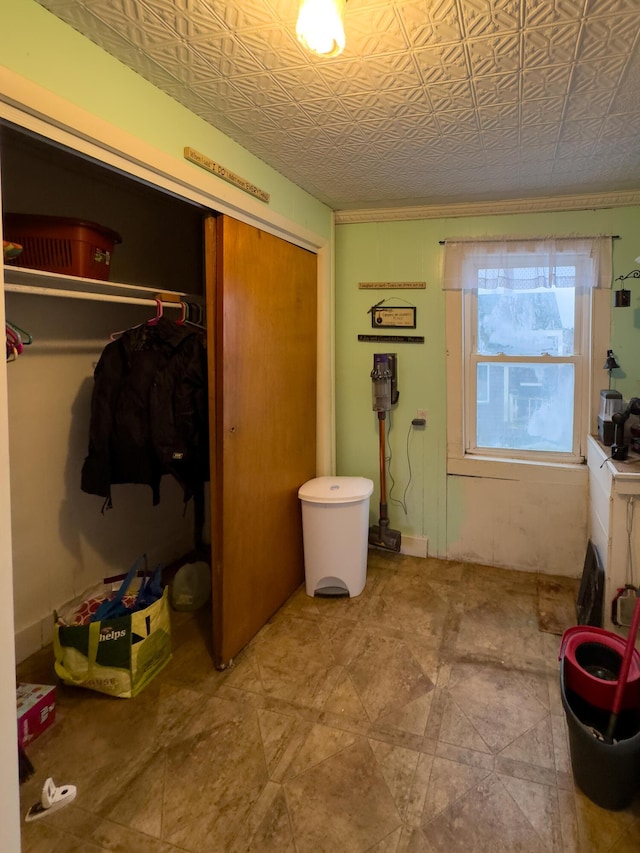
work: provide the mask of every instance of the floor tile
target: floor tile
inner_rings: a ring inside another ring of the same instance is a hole
[[[423,826],[425,835],[435,851],[481,853],[490,850],[494,853],[514,853],[518,851],[525,853],[544,853],[545,845],[498,777],[491,775]]]
[[[570,614],[571,582],[485,566],[370,551],[366,589],[356,599],[312,599],[301,586],[223,673],[212,668],[210,613],[172,613],[173,659],[136,699],[120,700],[57,684],[57,721],[27,749],[37,773],[20,787],[22,813],[39,798],[45,777],[78,786],[77,801],[38,822],[22,826],[23,853],[341,853],[474,853],[629,853],[640,849],[640,796],[623,812],[605,812],[586,798],[575,786],[558,674],[559,636],[539,628],[538,612]],[[50,646],[19,666],[18,679],[35,683],[56,683]]]
[[[355,744],[285,784],[285,790],[299,853],[333,853],[337,850],[366,851],[383,840],[395,830],[401,827],[401,818],[391,793],[368,742],[362,738]]]
[[[548,712],[536,697],[530,694],[512,671],[483,664],[469,664],[465,663],[452,668],[452,677],[449,692],[459,707],[464,707],[466,716],[479,735],[493,752],[501,751],[543,719]]]

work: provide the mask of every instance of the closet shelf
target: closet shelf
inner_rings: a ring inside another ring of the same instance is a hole
[[[182,298],[192,302],[201,303],[201,297],[177,291],[160,290],[149,287],[56,274],[45,271],[14,267],[4,265],[4,292],[30,293],[31,294],[130,304],[155,304],[155,298],[161,291],[167,305],[178,304]]]

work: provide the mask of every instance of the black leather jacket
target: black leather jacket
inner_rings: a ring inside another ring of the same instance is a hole
[[[207,365],[204,336],[192,326],[179,324],[161,316],[156,324],[147,323],[124,332],[119,338],[106,346],[95,369],[90,422],[89,449],[82,468],[81,486],[83,491],[104,497],[111,504],[111,484],[134,483],[148,484],[152,488],[154,506],[160,501],[159,485],[163,474],[170,473],[183,485],[186,502],[209,476],[209,459]]]

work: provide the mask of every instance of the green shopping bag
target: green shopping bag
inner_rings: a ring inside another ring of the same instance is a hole
[[[87,688],[116,697],[129,698],[136,696],[164,667],[172,657],[168,589],[164,588],[160,598],[145,607],[114,618],[108,618],[80,625],[66,624],[58,615],[54,632],[55,671],[65,684]],[[96,589],[90,593],[96,597]]]

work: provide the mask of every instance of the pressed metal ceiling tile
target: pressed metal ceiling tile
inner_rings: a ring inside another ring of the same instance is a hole
[[[611,106],[611,112],[631,112],[640,113],[639,105],[640,97],[640,52],[637,46],[633,55],[629,60],[620,79],[620,84],[614,96]]]
[[[333,92],[329,91],[326,83],[315,68],[310,66],[293,69],[276,69],[271,72],[271,77],[287,94],[291,100],[304,101],[311,99],[323,100],[333,96]]]
[[[555,124],[550,124],[542,125],[538,125],[520,128],[520,144],[528,148],[533,146],[548,145],[555,145],[558,139],[560,131],[559,126]]]
[[[277,126],[290,130],[297,129],[306,120],[307,116],[299,105],[288,103],[264,107],[258,111],[260,114]],[[317,126],[321,127],[321,123],[317,123]]]
[[[524,20],[526,29],[542,25],[546,26],[569,21],[578,21],[582,18],[585,8],[585,0],[528,0],[524,5]]]
[[[361,122],[374,121],[389,123],[393,116],[393,100],[376,92],[367,92],[359,96],[355,96],[341,99],[342,108],[348,113],[351,121],[357,121]],[[384,93],[393,95],[398,93]]]
[[[523,99],[544,98],[559,96],[564,96],[568,94],[571,82],[572,66],[568,64],[545,69],[542,73],[524,70],[521,75],[522,95]]]
[[[270,26],[273,22],[273,12],[271,6],[262,0],[205,0],[218,18],[230,29],[237,32],[246,29],[263,26]],[[173,0],[164,0],[169,6]],[[156,3],[156,0],[145,0],[149,2]]]
[[[360,10],[355,3],[353,9],[349,8],[349,15],[345,22],[345,32],[348,43],[348,54],[363,57],[379,54],[395,53],[406,49],[409,45],[400,21],[391,3],[377,8]]]
[[[523,67],[528,70],[542,69],[547,66],[567,64],[574,60],[581,31],[580,24],[574,23],[539,28],[525,33],[523,39]]]
[[[203,0],[155,0],[150,4],[145,0],[140,0],[139,5],[152,9],[154,13],[172,33],[176,37],[186,40],[199,39],[206,35],[219,33],[222,20],[213,13],[212,6]]]
[[[562,129],[562,137],[563,139],[584,137],[585,135],[594,136],[598,136],[601,132],[604,125],[604,119],[601,117],[590,117],[582,120],[571,120],[567,119],[563,122]]]
[[[516,34],[511,34],[479,39],[468,40],[467,47],[471,63],[472,73],[478,75],[512,72],[518,70],[521,64],[520,55],[520,37]]]
[[[640,10],[640,3],[634,14],[623,15],[607,18],[597,18],[585,25],[580,46],[580,60],[587,60],[606,59],[613,55],[619,56],[631,53],[638,38],[639,28],[638,14]]]
[[[466,52],[462,44],[450,44],[415,50],[413,54],[425,83],[432,83],[462,79],[466,79],[469,75]]]
[[[575,67],[571,88],[572,94],[580,94],[603,90],[614,91],[620,84],[625,68],[625,59],[621,57],[611,57],[604,61],[596,62],[578,62]]]
[[[429,97],[425,87],[413,89],[399,90],[393,94],[401,95],[401,99],[396,102],[389,101],[389,111],[392,116],[402,116],[411,117],[413,121],[419,124],[427,122],[429,117],[433,115],[433,108]]]
[[[538,163],[546,163],[548,160],[552,162],[556,155],[557,142],[542,142],[539,144],[529,146],[520,149],[520,162],[529,164]]]
[[[235,77],[232,80],[234,87],[253,102],[256,105],[261,107],[271,103],[282,103],[290,100],[288,93],[280,86],[275,78],[270,74],[266,72],[262,73]]]
[[[174,41],[175,33],[150,9],[146,6],[133,0],[92,0],[90,7],[92,14],[98,19],[119,32],[130,42],[143,50],[158,43]]]
[[[437,117],[437,121],[442,133],[447,139],[452,141],[464,133],[469,140],[473,139],[469,134],[475,135],[478,130],[478,120],[476,112],[472,110],[456,110],[451,112],[440,113]]]
[[[636,139],[640,138],[640,115],[636,113],[609,115],[604,122],[602,131],[601,138],[609,137],[613,139],[620,140],[630,137]]]
[[[602,156],[606,156],[606,167],[610,175],[614,171],[618,172],[626,169],[625,180],[632,180],[640,175],[640,164],[629,171],[627,164],[629,155],[637,151],[637,146],[633,145],[632,140],[628,139],[620,141],[615,154],[610,155],[606,154],[606,145],[601,142],[595,144],[592,154],[592,156],[595,161]]]
[[[557,123],[558,128],[563,115],[566,101],[564,97],[559,97],[543,98],[535,98],[521,102],[520,107],[521,123],[522,127],[535,126],[539,124],[552,123]]]
[[[214,61],[210,61],[189,45],[182,42],[165,44],[147,50],[146,55],[170,72],[174,77],[188,85],[197,85],[214,79],[220,75]]]
[[[298,102],[300,107],[308,118],[312,123],[320,126],[329,125],[337,125],[352,120],[352,117],[342,103],[338,100],[334,98],[321,98],[312,100],[305,100]]]
[[[424,87],[420,86],[379,91],[366,92],[356,96],[347,96],[341,99],[341,103],[354,120],[364,121],[368,119],[391,118],[401,115],[413,116],[416,124],[423,122],[422,116],[431,115],[433,111],[430,100]]]
[[[612,14],[623,12],[637,13],[637,0],[588,0],[587,5],[587,13],[594,16],[608,16]]]
[[[407,127],[403,126],[402,122],[396,122],[392,127],[385,123],[364,122],[359,125],[369,143],[379,150],[381,145],[386,150],[391,150],[395,151],[400,147],[415,141],[421,143],[428,139],[433,139],[439,135],[439,129],[435,125],[418,127],[412,124]]]
[[[593,140],[573,140],[569,142],[559,142],[557,148],[557,158],[556,162],[560,161],[564,158],[579,158],[592,155],[595,143]]]
[[[519,133],[517,128],[504,128],[498,132],[482,131],[481,138],[483,147],[487,149],[513,149],[517,154],[519,149]]]
[[[514,32],[519,28],[520,12],[520,0],[465,0],[461,5],[466,36],[471,37],[486,35],[502,34],[508,32]]]
[[[478,105],[486,106],[513,103],[518,101],[520,96],[520,75],[516,73],[509,74],[491,75],[474,78],[474,89]]]
[[[38,0],[42,5],[172,97],[332,207],[382,206],[553,194],[640,189],[640,53],[637,0],[348,0],[345,16],[347,47],[341,56],[328,59],[310,55],[297,42],[294,31],[299,0]]]
[[[450,84],[444,83],[426,86],[425,89],[435,112],[445,112],[449,110],[456,110],[467,109],[475,105],[473,92],[469,81],[457,81]]]
[[[576,93],[568,100],[564,114],[565,119],[572,120],[588,119],[595,114],[599,116],[607,116],[612,98],[611,92],[607,90],[598,92]]]
[[[321,76],[334,94],[340,96],[376,90],[383,91],[417,86],[422,82],[415,64],[410,54],[395,54],[388,57],[376,56],[368,58],[346,59],[318,69]]]
[[[263,72],[263,65],[255,57],[243,42],[238,39],[231,31],[219,31],[184,43],[197,56],[202,58],[221,75],[230,78]]]
[[[477,115],[480,128],[484,130],[514,127],[519,127],[520,123],[520,111],[516,102],[511,104],[501,104],[493,106],[480,107],[477,111]]]
[[[272,26],[243,32],[243,42],[246,48],[251,51],[253,55],[258,56],[263,67],[269,70],[282,69],[292,67],[298,67],[306,64],[307,60],[303,50],[292,32],[283,26]],[[232,75],[238,72],[230,71]]]
[[[458,42],[462,36],[461,25],[456,0],[412,0],[397,4],[397,14],[408,40],[409,45],[414,47],[433,46]]]

